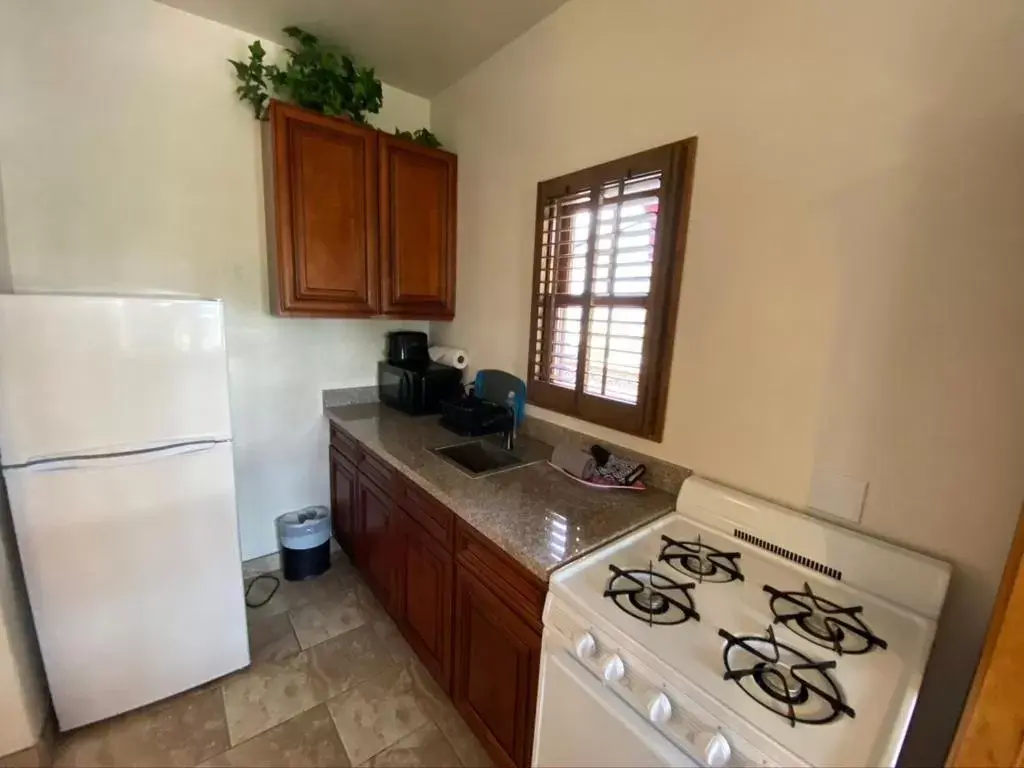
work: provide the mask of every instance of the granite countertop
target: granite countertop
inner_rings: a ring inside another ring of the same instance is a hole
[[[593,489],[579,484],[543,461],[478,478],[468,476],[429,450],[469,440],[440,427],[437,416],[411,417],[376,403],[325,408],[328,418],[418,486],[450,508],[457,515],[545,582],[554,569],[674,509],[675,499],[671,494],[651,487],[643,492]],[[550,447],[522,437],[516,447],[529,460],[550,456]]]

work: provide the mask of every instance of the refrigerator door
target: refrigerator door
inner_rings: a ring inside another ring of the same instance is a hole
[[[45,457],[99,454],[164,445],[204,438],[231,438],[222,302],[186,299],[45,294],[0,295],[0,459],[4,466],[19,465]]]
[[[4,471],[20,553],[49,686],[61,730],[67,730],[145,705],[237,670],[250,663],[237,531],[231,443],[210,443],[116,458],[46,464]]]

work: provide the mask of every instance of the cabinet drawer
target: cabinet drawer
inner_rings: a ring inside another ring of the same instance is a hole
[[[394,484],[395,472],[388,464],[365,449],[362,449],[358,466],[361,472],[370,477],[384,491],[390,496],[394,497]]]
[[[542,626],[542,614],[548,585],[494,545],[461,519],[456,521],[455,544],[455,553],[459,563],[499,594],[508,606],[539,631]]]
[[[444,546],[447,551],[452,552],[454,527],[454,514],[445,506],[403,478],[397,482],[397,499],[401,507],[431,536]]]
[[[359,445],[356,440],[336,426],[333,423],[330,428],[330,443],[331,447],[336,449],[347,459],[355,464],[359,464],[360,456]]]

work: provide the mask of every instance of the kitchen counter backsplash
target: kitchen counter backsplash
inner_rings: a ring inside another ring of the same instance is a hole
[[[437,416],[411,417],[379,404],[357,404],[324,409],[330,420],[444,505],[544,581],[554,569],[674,509],[675,498],[671,494],[653,487],[644,492],[592,489],[574,481],[544,461],[479,478],[470,477],[430,451],[465,440],[441,427]],[[524,436],[522,443],[536,441]]]
[[[692,473],[689,469],[652,457],[640,453],[542,419],[527,416],[521,428],[521,433],[553,446],[567,444],[589,452],[590,447],[596,444],[602,445],[614,455],[626,460],[642,463],[646,466],[646,472],[642,479],[645,485],[664,490],[674,495],[678,494],[684,480]]]
[[[377,385],[371,386],[326,390],[322,390],[323,405],[324,409],[349,405],[375,403],[379,402]]]

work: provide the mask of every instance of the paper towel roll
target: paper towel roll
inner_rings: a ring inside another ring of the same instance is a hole
[[[460,349],[441,346],[431,346],[428,351],[430,357],[433,362],[449,366],[461,370],[466,368],[468,364],[468,360],[466,352]]]

